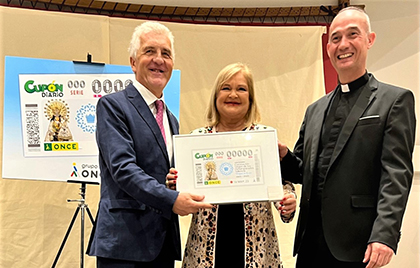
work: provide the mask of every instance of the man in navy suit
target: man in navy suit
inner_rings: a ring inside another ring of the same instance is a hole
[[[289,151],[285,145],[279,143],[283,179],[302,184],[300,211],[295,240],[294,255],[298,254],[296,267],[322,267],[333,268],[360,267],[375,268],[387,265],[396,251],[400,236],[400,229],[410,190],[413,174],[412,155],[414,144],[416,122],[414,108],[414,97],[411,91],[380,82],[371,74],[366,71],[367,52],[375,42],[375,33],[371,32],[369,18],[363,10],[355,7],[349,7],[340,11],[331,23],[327,48],[330,59],[338,74],[339,84],[335,90],[309,106],[306,112],[293,153]]]
[[[97,256],[97,268],[139,268],[148,267],[159,268],[174,267],[175,261],[181,258],[178,216],[197,212],[199,208],[212,208],[210,204],[200,202],[205,197],[186,193],[180,193],[165,187],[166,177],[172,164],[173,149],[172,144],[172,135],[178,134],[179,125],[175,117],[164,105],[163,91],[172,74],[174,57],[173,36],[167,27],[157,22],[146,22],[136,28],[133,34],[129,49],[131,66],[136,78],[134,82],[122,91],[102,97],[97,103],[97,142],[99,150],[99,161],[101,173],[101,195],[96,223],[89,242],[88,255]],[[163,120],[162,131],[155,117],[159,112],[154,101],[163,101],[160,116]]]

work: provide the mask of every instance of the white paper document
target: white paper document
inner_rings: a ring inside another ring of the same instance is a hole
[[[276,130],[265,130],[261,131],[244,131],[204,134],[174,135],[175,167],[178,171],[177,187],[178,191],[205,195],[205,202],[216,204],[223,203],[235,203],[280,200],[283,196]]]

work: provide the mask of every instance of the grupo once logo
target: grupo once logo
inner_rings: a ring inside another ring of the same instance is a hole
[[[78,165],[79,167],[79,169],[77,168],[76,163],[73,163],[73,168],[71,172],[70,177],[76,177],[81,176],[84,178],[98,179],[100,174],[99,171],[99,166],[94,164],[84,164]]]
[[[56,84],[55,81],[50,82],[52,83],[46,84],[35,84],[35,80],[29,80],[25,83],[24,87],[25,91],[30,94],[35,93],[41,93],[43,98],[44,97],[62,97],[64,96],[63,89],[63,84]]]
[[[73,177],[78,177],[78,171],[76,165],[76,163],[73,163],[73,170],[71,174],[71,177],[75,176]]]
[[[82,168],[77,169],[76,163],[73,163],[73,168],[71,172],[71,177],[76,177],[80,176],[84,178],[98,179],[100,175],[99,169],[98,165],[94,164],[85,164],[77,165]]]

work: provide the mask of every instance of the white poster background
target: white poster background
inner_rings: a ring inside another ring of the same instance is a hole
[[[133,74],[81,74],[49,75],[19,75],[19,90],[20,94],[24,153],[24,157],[46,157],[69,156],[96,156],[98,153],[95,139],[96,121],[96,103],[101,96],[123,90],[134,78]],[[60,137],[62,132],[67,132],[65,139]]]

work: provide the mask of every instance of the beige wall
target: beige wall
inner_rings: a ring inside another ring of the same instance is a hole
[[[25,181],[18,180],[0,179],[0,268],[21,267],[51,267],[54,259],[77,205],[73,203],[66,203],[67,198],[78,199],[78,184],[70,184],[55,182]],[[64,13],[44,12],[0,7],[0,54],[1,60],[0,71],[1,121],[3,121],[4,56],[15,56],[64,60],[85,60],[87,51],[92,52],[95,61],[109,62],[109,44],[108,18],[82,15],[76,16]],[[80,217],[79,217],[60,260],[61,267],[77,267],[79,261]],[[87,190],[87,201],[95,211],[99,195],[98,186],[89,186]],[[93,258],[86,261],[87,267],[94,267]],[[54,166],[50,166],[45,168],[54,173]],[[90,223],[89,228],[85,231],[90,234]]]

